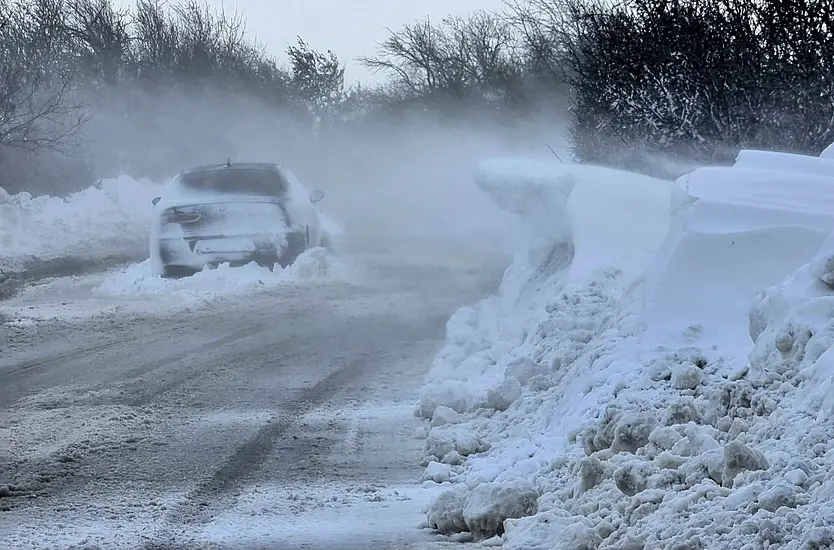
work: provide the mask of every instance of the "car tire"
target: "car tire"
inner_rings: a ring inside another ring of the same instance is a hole
[[[179,279],[192,276],[197,272],[196,270],[182,266],[164,265],[162,268],[162,278],[169,279]]]
[[[287,246],[278,263],[284,268],[285,268],[292,264],[307,248],[307,232],[301,230],[291,233],[287,237]]]
[[[274,268],[277,261],[277,259],[274,255],[269,257],[258,257],[254,260],[256,264],[260,267],[267,268],[270,272],[274,272]]]

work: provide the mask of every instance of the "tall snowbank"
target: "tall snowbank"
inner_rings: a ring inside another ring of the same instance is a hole
[[[25,191],[11,196],[0,188],[0,270],[13,272],[23,268],[31,262],[73,256],[96,260],[112,256],[127,258],[147,257],[149,218],[152,208],[152,199],[159,194],[161,186],[145,180],[136,180],[125,175],[113,179],[106,179],[93,186],[64,198],[45,196],[33,197]]]
[[[834,353],[831,349],[834,341],[834,233],[828,237],[812,260],[804,265],[782,283],[767,288],[757,295],[750,317],[749,331],[756,344],[751,354],[751,377],[761,384],[788,383],[791,389],[796,389],[796,406],[799,411],[819,422],[831,423],[834,418]],[[802,418],[802,422],[809,422],[809,418]]]
[[[448,321],[446,345],[436,359],[428,378],[438,382],[426,384],[421,403],[421,414],[429,418],[437,404],[451,407],[461,412],[475,409],[487,402],[489,391],[500,384],[508,367],[525,381],[536,374],[525,367],[530,352],[544,345],[561,349],[538,349],[536,362],[541,363],[547,357],[573,356],[566,348],[580,350],[605,319],[605,313],[612,308],[661,245],[669,227],[670,182],[610,169],[535,161],[499,160],[482,163],[475,175],[476,183],[501,207],[519,215],[527,233],[527,246],[518,251],[503,277],[498,294],[472,307],[463,307]],[[588,318],[579,315],[574,308],[562,306],[566,301],[578,303],[599,314]],[[571,332],[571,336],[559,343],[552,335]]]
[[[834,428],[829,419],[834,371],[828,359],[832,340],[834,239],[809,263],[834,227],[834,210],[825,211],[834,196],[834,180],[819,176],[820,159],[768,156],[761,152],[744,152],[735,168],[699,169],[665,189],[655,181],[596,168],[504,162],[483,165],[475,178],[501,205],[525,217],[532,238],[505,273],[498,295],[460,311],[449,321],[446,344],[433,365],[417,410],[425,420],[427,473],[448,465],[440,479],[450,488],[427,509],[427,526],[462,541],[473,536],[511,549],[582,548],[592,549],[827,548],[834,544]],[[744,166],[753,156],[772,164],[769,172]]]

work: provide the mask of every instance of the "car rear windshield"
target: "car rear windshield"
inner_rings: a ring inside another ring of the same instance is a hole
[[[180,179],[185,187],[196,190],[221,193],[242,194],[250,194],[275,197],[283,196],[287,192],[286,184],[277,172],[273,170],[260,168],[234,168],[199,171],[183,174]]]

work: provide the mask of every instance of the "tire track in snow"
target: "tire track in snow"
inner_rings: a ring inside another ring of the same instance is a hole
[[[339,472],[326,472],[316,465],[315,456],[321,456],[346,443],[357,453],[361,444],[360,426],[357,420],[346,426],[346,431],[340,437],[313,439],[302,436],[293,437],[292,443],[276,451],[276,447],[307,422],[309,414],[331,401],[340,391],[351,389],[351,394],[363,395],[372,384],[367,377],[377,375],[379,370],[389,368],[389,363],[402,355],[404,349],[420,344],[427,338],[435,340],[441,337],[446,315],[421,319],[418,324],[397,322],[392,319],[383,320],[376,326],[375,341],[349,354],[343,365],[318,382],[304,389],[294,398],[282,404],[279,416],[263,425],[215,469],[213,474],[194,487],[180,504],[172,509],[163,520],[165,524],[153,539],[142,546],[143,550],[172,550],[207,546],[205,541],[187,540],[201,536],[199,526],[209,523],[219,514],[232,508],[246,482],[265,481],[261,470],[267,460],[278,465],[281,470],[271,472],[265,477],[272,479],[291,474],[294,480],[302,479],[311,480],[326,476],[339,475]],[[301,462],[300,468],[292,465]]]
[[[345,456],[353,456],[357,454],[361,440],[361,434],[358,420],[354,417],[349,420],[347,431],[343,444]]]
[[[111,339],[104,342],[67,351],[62,351],[39,358],[24,361],[8,366],[8,370],[0,371],[0,407],[7,407],[15,401],[25,396],[27,392],[34,388],[42,389],[37,383],[36,377],[47,372],[51,367],[64,367],[66,363],[71,363],[78,360],[90,360],[99,353],[108,351],[111,347],[123,345],[136,340],[134,335],[130,335],[122,337]]]
[[[131,343],[138,343],[135,335],[130,335],[98,344],[56,354],[48,357],[25,361],[17,364],[4,373],[0,373],[0,407],[7,407],[33,389],[44,390],[59,383],[38,384],[35,376],[46,373],[50,368],[58,368],[63,371],[72,371],[71,363],[82,362],[92,365],[97,364],[96,357],[103,353]],[[166,355],[154,360],[143,362],[140,354],[135,355],[138,366],[103,376],[102,385],[111,385],[116,382],[140,377],[149,373],[185,360],[194,355],[213,351],[248,337],[257,336],[269,328],[265,322],[253,327],[238,331],[204,343],[194,344],[172,355]],[[135,406],[143,405],[154,395],[154,391],[147,391],[126,403]],[[146,383],[147,386],[160,386],[160,381],[154,383]],[[197,370],[193,375],[201,375],[202,371]],[[78,404],[80,400],[73,400],[72,405]]]
[[[138,438],[120,446],[95,438],[103,447],[80,459],[81,468],[67,490],[13,512],[29,524],[47,526],[54,522],[56,507],[83,508],[80,515],[98,520],[101,514],[122,514],[112,529],[127,533],[146,520],[148,528],[135,533],[139,544],[148,539],[147,548],[216,548],[212,542],[188,540],[202,535],[200,527],[244,502],[249,485],[263,483],[279,485],[328,483],[331,479],[349,483],[360,473],[355,464],[332,464],[331,455],[343,456],[352,445],[355,453],[362,454],[365,423],[359,423],[357,432],[349,422],[309,433],[305,415],[329,400],[341,403],[345,397],[365,401],[368,391],[378,392],[378,377],[389,371],[391,364],[411,357],[410,348],[427,340],[441,341],[451,307],[447,293],[455,303],[476,286],[468,278],[465,284],[416,265],[373,277],[358,285],[263,293],[258,300],[198,313],[182,312],[165,321],[129,316],[124,327],[112,326],[110,319],[97,319],[69,335],[83,346],[110,335],[114,329],[128,329],[136,339],[96,358],[103,372],[89,369],[97,365],[81,359],[56,365],[55,371],[33,385],[38,389],[61,378],[68,388],[58,388],[75,404],[113,404],[134,408],[151,422],[138,433],[116,434]],[[198,353],[175,364],[158,364],[206,341],[263,322],[276,329],[205,354]],[[250,415],[246,421],[227,423],[203,419],[204,414],[227,411]],[[71,333],[62,328],[31,338],[36,345]],[[135,506],[150,497],[167,504],[168,511],[157,506]],[[170,499],[182,495],[181,488],[191,498],[171,507]],[[389,385],[399,385],[401,376],[388,374]]]
[[[101,441],[91,436],[81,443],[73,440],[45,457],[38,460],[15,464],[10,472],[0,468],[0,482],[13,474],[15,490],[4,497],[4,506],[11,507],[13,498],[70,490],[77,484],[87,482],[86,478],[74,474],[84,466],[84,460],[92,454],[102,455],[110,448],[121,449],[123,441]],[[41,403],[38,408],[49,409],[75,407],[82,405],[126,405],[132,408],[140,408],[151,403],[157,397],[206,374],[202,364],[194,360],[188,368],[174,370],[173,376],[149,382],[141,392],[128,393],[129,397],[125,399],[113,398],[75,399],[66,403]],[[178,353],[149,362],[128,371],[121,371],[119,378],[134,378],[184,361],[195,355],[214,351],[248,338],[257,337],[269,328],[268,323],[262,323],[253,328],[238,331],[205,344],[194,345]],[[34,366],[47,367],[57,362],[81,358],[92,351],[100,351],[115,345],[136,339],[128,338],[59,355],[46,362],[34,361],[13,371],[18,374],[29,374],[28,369]],[[105,381],[104,386],[112,385],[111,381]]]
[[[69,414],[88,407],[121,410],[127,409],[138,415],[156,418],[180,398],[184,387],[203,377],[228,376],[230,370],[239,375],[242,370],[274,368],[278,349],[281,362],[292,361],[315,347],[321,338],[320,334],[293,330],[276,341],[267,333],[275,327],[274,310],[245,328],[232,331],[218,338],[215,331],[206,334],[216,336],[211,340],[205,338],[204,321],[194,325],[187,322],[181,326],[187,331],[173,338],[187,342],[186,346],[171,345],[171,327],[155,327],[140,340],[134,334],[92,346],[88,345],[71,352],[59,353],[48,360],[31,360],[14,369],[29,392],[34,388],[42,392],[34,402],[28,401],[15,406],[12,402],[27,395],[22,391],[11,397],[9,405],[0,403],[0,409],[15,409],[25,415],[27,410],[66,409]],[[3,499],[6,506],[17,505],[20,497],[36,494],[43,496],[74,491],[93,481],[94,476],[80,475],[112,455],[116,461],[125,448],[122,439],[103,439],[99,434],[90,433],[81,443],[75,438],[48,455],[0,468],[0,482],[10,482],[21,489]],[[111,349],[112,359],[121,362],[126,356],[129,363],[120,369],[96,373],[93,384],[80,384],[54,392],[60,381],[50,379],[48,384],[41,383],[37,375],[44,369],[57,375],[82,372],[97,364],[107,365],[106,356],[88,357],[93,350],[101,354]],[[304,317],[320,315],[320,308],[307,305],[301,310],[293,308],[292,313]],[[164,343],[160,354],[147,358],[137,348]],[[273,346],[264,347],[260,340],[272,342]],[[25,370],[38,367],[37,371]]]
[[[153,361],[125,372],[123,378],[138,378],[158,370],[187,360],[193,356],[219,350],[220,349],[250,338],[256,338],[269,329],[269,325],[264,322],[254,327],[235,332],[205,345],[192,347],[187,350],[168,357]],[[206,371],[200,363],[193,360],[187,369],[177,369],[172,378],[164,378],[149,382],[143,382],[143,390],[135,393],[129,399],[124,403],[133,407],[141,407],[149,404],[157,397],[175,388],[205,375]]]
[[[173,530],[184,525],[203,524],[208,522],[218,513],[228,508],[228,500],[234,500],[232,491],[258,470],[267,459],[281,438],[303,419],[304,415],[329,400],[346,384],[361,376],[369,363],[370,351],[358,356],[314,385],[302,391],[300,395],[287,404],[287,413],[261,427],[256,434],[241,446],[210,476],[188,494],[184,503],[172,510],[165,518],[166,527],[156,538],[143,546],[143,550],[170,550],[188,547],[177,542],[177,533]],[[293,449],[295,454],[304,449]]]

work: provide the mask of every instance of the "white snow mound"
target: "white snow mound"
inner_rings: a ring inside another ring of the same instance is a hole
[[[796,404],[799,410],[821,422],[834,420],[834,353],[831,349],[834,341],[834,284],[834,233],[828,238],[813,259],[780,284],[767,288],[758,294],[750,316],[750,334],[756,343],[750,357],[755,378],[767,384],[776,380],[798,387]],[[801,422],[809,421],[800,417]]]
[[[661,245],[668,230],[671,183],[620,171],[596,167],[504,159],[482,163],[475,175],[476,182],[500,206],[521,216],[529,237],[527,247],[519,250],[505,273],[497,296],[491,297],[472,307],[463,307],[447,323],[447,343],[436,358],[428,378],[438,382],[425,385],[419,415],[430,419],[436,406],[445,405],[459,412],[474,411],[481,407],[503,409],[520,394],[520,385],[546,383],[543,378],[549,368],[545,356],[562,362],[579,352],[604,321],[607,313]],[[565,306],[565,301],[583,306],[583,312]],[[544,346],[534,358],[529,353],[538,345]],[[552,333],[562,335],[561,341],[551,338]]]
[[[345,276],[344,265],[324,248],[314,248],[302,253],[294,263],[283,269],[277,264],[273,271],[253,263],[239,267],[231,267],[227,264],[223,264],[214,269],[205,269],[191,276],[178,279],[166,279],[152,275],[149,260],[129,266],[108,277],[99,285],[93,289],[93,293],[100,296],[157,296],[174,297],[188,301],[204,301],[218,297],[249,292],[257,289],[272,288],[293,283],[333,280]]]
[[[112,179],[106,179],[93,186],[64,198],[45,196],[34,197],[25,191],[11,196],[0,188],[0,270],[14,271],[33,260],[48,260],[70,256],[82,257],[94,260],[111,256],[128,257],[146,254],[152,201],[159,193],[161,186],[146,180],[136,180],[126,175]]]
[[[417,413],[426,420],[426,464],[448,463],[452,487],[428,508],[427,524],[443,534],[466,532],[513,549],[585,548],[602,550],[731,548],[741,550],[830,548],[834,543],[834,364],[830,350],[834,339],[834,235],[834,177],[818,170],[824,159],[744,151],[735,167],[698,169],[671,185],[648,178],[592,167],[500,160],[481,165],[475,179],[499,204],[523,217],[530,245],[517,253],[496,296],[460,310],[448,321],[447,340],[427,378]],[[439,409],[447,416],[457,413],[454,424],[431,422]],[[453,450],[460,455],[454,463],[439,457]]]

